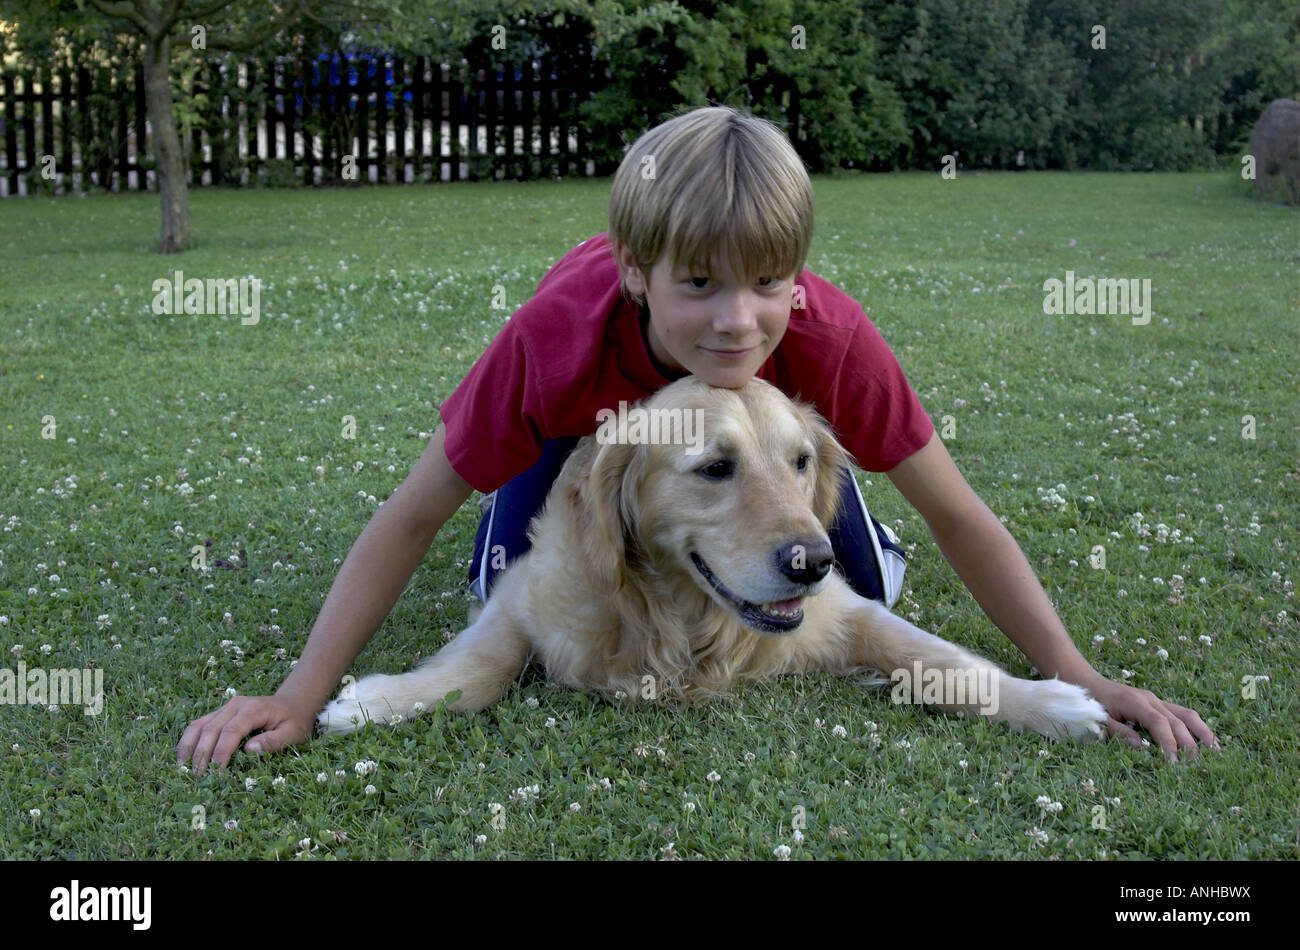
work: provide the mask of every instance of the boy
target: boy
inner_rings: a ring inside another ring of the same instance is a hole
[[[248,752],[275,751],[310,737],[317,713],[385,617],[442,526],[475,489],[493,491],[521,474],[542,494],[563,457],[564,439],[592,433],[597,427],[596,409],[633,401],[690,372],[714,386],[737,387],[756,374],[817,407],[861,466],[885,472],[925,520],[945,556],[988,615],[1040,672],[1085,687],[1109,712],[1108,733],[1142,744],[1126,720],[1146,727],[1168,757],[1218,742],[1196,712],[1104,678],[1078,652],[1012,536],[965,483],[880,335],[850,297],[803,269],[812,234],[812,190],[805,169],[782,132],[765,121],[729,108],[701,108],[669,120],[639,138],[621,164],[612,188],[609,233],[583,242],[550,270],[533,300],[512,317],[465,380],[440,408],[443,420],[415,468],[367,525],[340,570],[296,666],[274,697],[239,697],[189,725],[178,744],[178,762],[191,758],[200,776],[210,760],[223,766],[250,731],[263,730],[244,745]],[[512,523],[514,555],[533,500],[510,512],[500,497],[486,517]],[[867,553],[836,548],[836,555],[851,584]],[[870,539],[871,527],[849,519],[847,534]],[[478,588],[487,596],[492,578],[483,575]]]

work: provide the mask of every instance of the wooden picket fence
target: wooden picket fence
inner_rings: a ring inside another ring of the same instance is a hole
[[[586,142],[576,109],[590,91],[577,71],[537,60],[472,69],[466,62],[453,66],[423,57],[335,57],[210,62],[192,83],[205,105],[177,110],[178,127],[189,151],[188,172],[190,184],[305,184],[442,181],[500,178],[522,179],[611,173],[610,164],[585,158]],[[0,76],[0,197],[33,193],[145,190],[155,188],[141,63],[115,73],[82,65],[32,69]]]

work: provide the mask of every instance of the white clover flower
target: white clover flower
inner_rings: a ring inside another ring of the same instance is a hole
[[[34,819],[39,819],[42,813],[39,808],[31,808],[29,812],[30,817]]]
[[[413,705],[413,711],[417,713],[422,712],[425,708],[425,704],[421,701],[416,701]]]
[[[483,834],[480,834],[475,837],[474,841],[476,846],[484,846],[487,842],[487,836]]]
[[[342,769],[337,769],[335,772],[335,777],[338,779],[342,779],[346,778],[347,774],[346,770]]]
[[[1137,638],[1135,642],[1139,645],[1146,645],[1146,638]]]
[[[696,803],[688,801],[683,804],[684,810],[689,813],[693,813],[696,808]]]
[[[1033,840],[1032,847],[1038,847],[1044,845],[1050,840],[1048,834],[1044,831],[1034,826],[1030,831],[1025,832],[1025,835]]]
[[[847,730],[841,725],[835,725],[831,731],[833,736],[841,739],[847,737]]]
[[[497,815],[503,812],[504,808],[500,803],[493,802],[488,805],[489,814],[493,815]]]
[[[552,728],[556,726],[557,722],[554,717],[548,717],[544,723],[544,727],[548,728]]]
[[[225,697],[228,699],[235,697],[238,693],[234,687],[227,687],[224,693]]]
[[[1164,648],[1160,648],[1156,651],[1156,655],[1161,659],[1164,660],[1168,659],[1169,655],[1168,651]]]
[[[377,789],[373,784],[368,784],[364,790],[364,794],[368,795],[373,795],[377,793]]]
[[[286,780],[281,776],[276,776],[271,783],[273,789],[277,789],[282,788],[286,784]]]
[[[706,779],[711,782],[715,783],[721,780],[721,776],[715,769],[706,775]]]
[[[746,752],[743,757],[745,762],[751,762],[755,761],[756,757],[754,753],[750,752]]]
[[[801,830],[795,829],[792,834],[792,839],[795,845],[801,845],[804,840],[804,836]]]
[[[252,791],[256,787],[258,783],[256,779],[250,777],[245,779],[245,787],[247,791]]]
[[[535,784],[531,786],[516,788],[511,794],[511,800],[520,803],[526,804],[531,800],[537,797],[540,791],[540,786]]]
[[[529,696],[525,701],[526,705],[530,708],[534,708],[534,709],[539,707],[539,700],[533,696]]]
[[[238,821],[233,819],[225,822],[223,828],[227,831],[233,831],[238,829]]]
[[[967,760],[959,760],[958,764],[961,769],[965,770],[968,766]]]
[[[316,782],[322,784],[327,782],[329,777],[327,773],[321,772],[316,774]]]
[[[788,860],[791,852],[790,848],[785,845],[779,845],[774,849],[773,854],[778,860],[784,861]]]
[[[1210,646],[1213,642],[1211,637],[1207,635],[1200,635],[1198,638],[1199,642]]]
[[[580,803],[576,802],[569,803],[568,810],[572,812],[576,812],[580,811],[581,807]]]

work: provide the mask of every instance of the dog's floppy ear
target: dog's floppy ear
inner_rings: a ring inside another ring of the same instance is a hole
[[[852,459],[848,452],[840,446],[827,422],[811,408],[805,407],[806,417],[813,434],[817,464],[817,474],[812,507],[814,514],[822,525],[828,529],[833,524],[840,504],[842,478],[851,476],[850,466]]]
[[[629,528],[636,523],[638,512],[634,482],[642,466],[637,461],[641,454],[636,445],[610,443],[594,446],[594,458],[587,478],[581,488],[580,499],[583,516],[583,551],[574,554],[586,558],[590,575],[609,594],[621,588],[626,578],[629,534]]]

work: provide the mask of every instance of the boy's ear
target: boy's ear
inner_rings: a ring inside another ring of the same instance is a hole
[[[617,242],[614,246],[614,254],[619,268],[621,283],[629,295],[643,301],[648,287],[648,276],[645,269],[636,260],[628,246]]]

